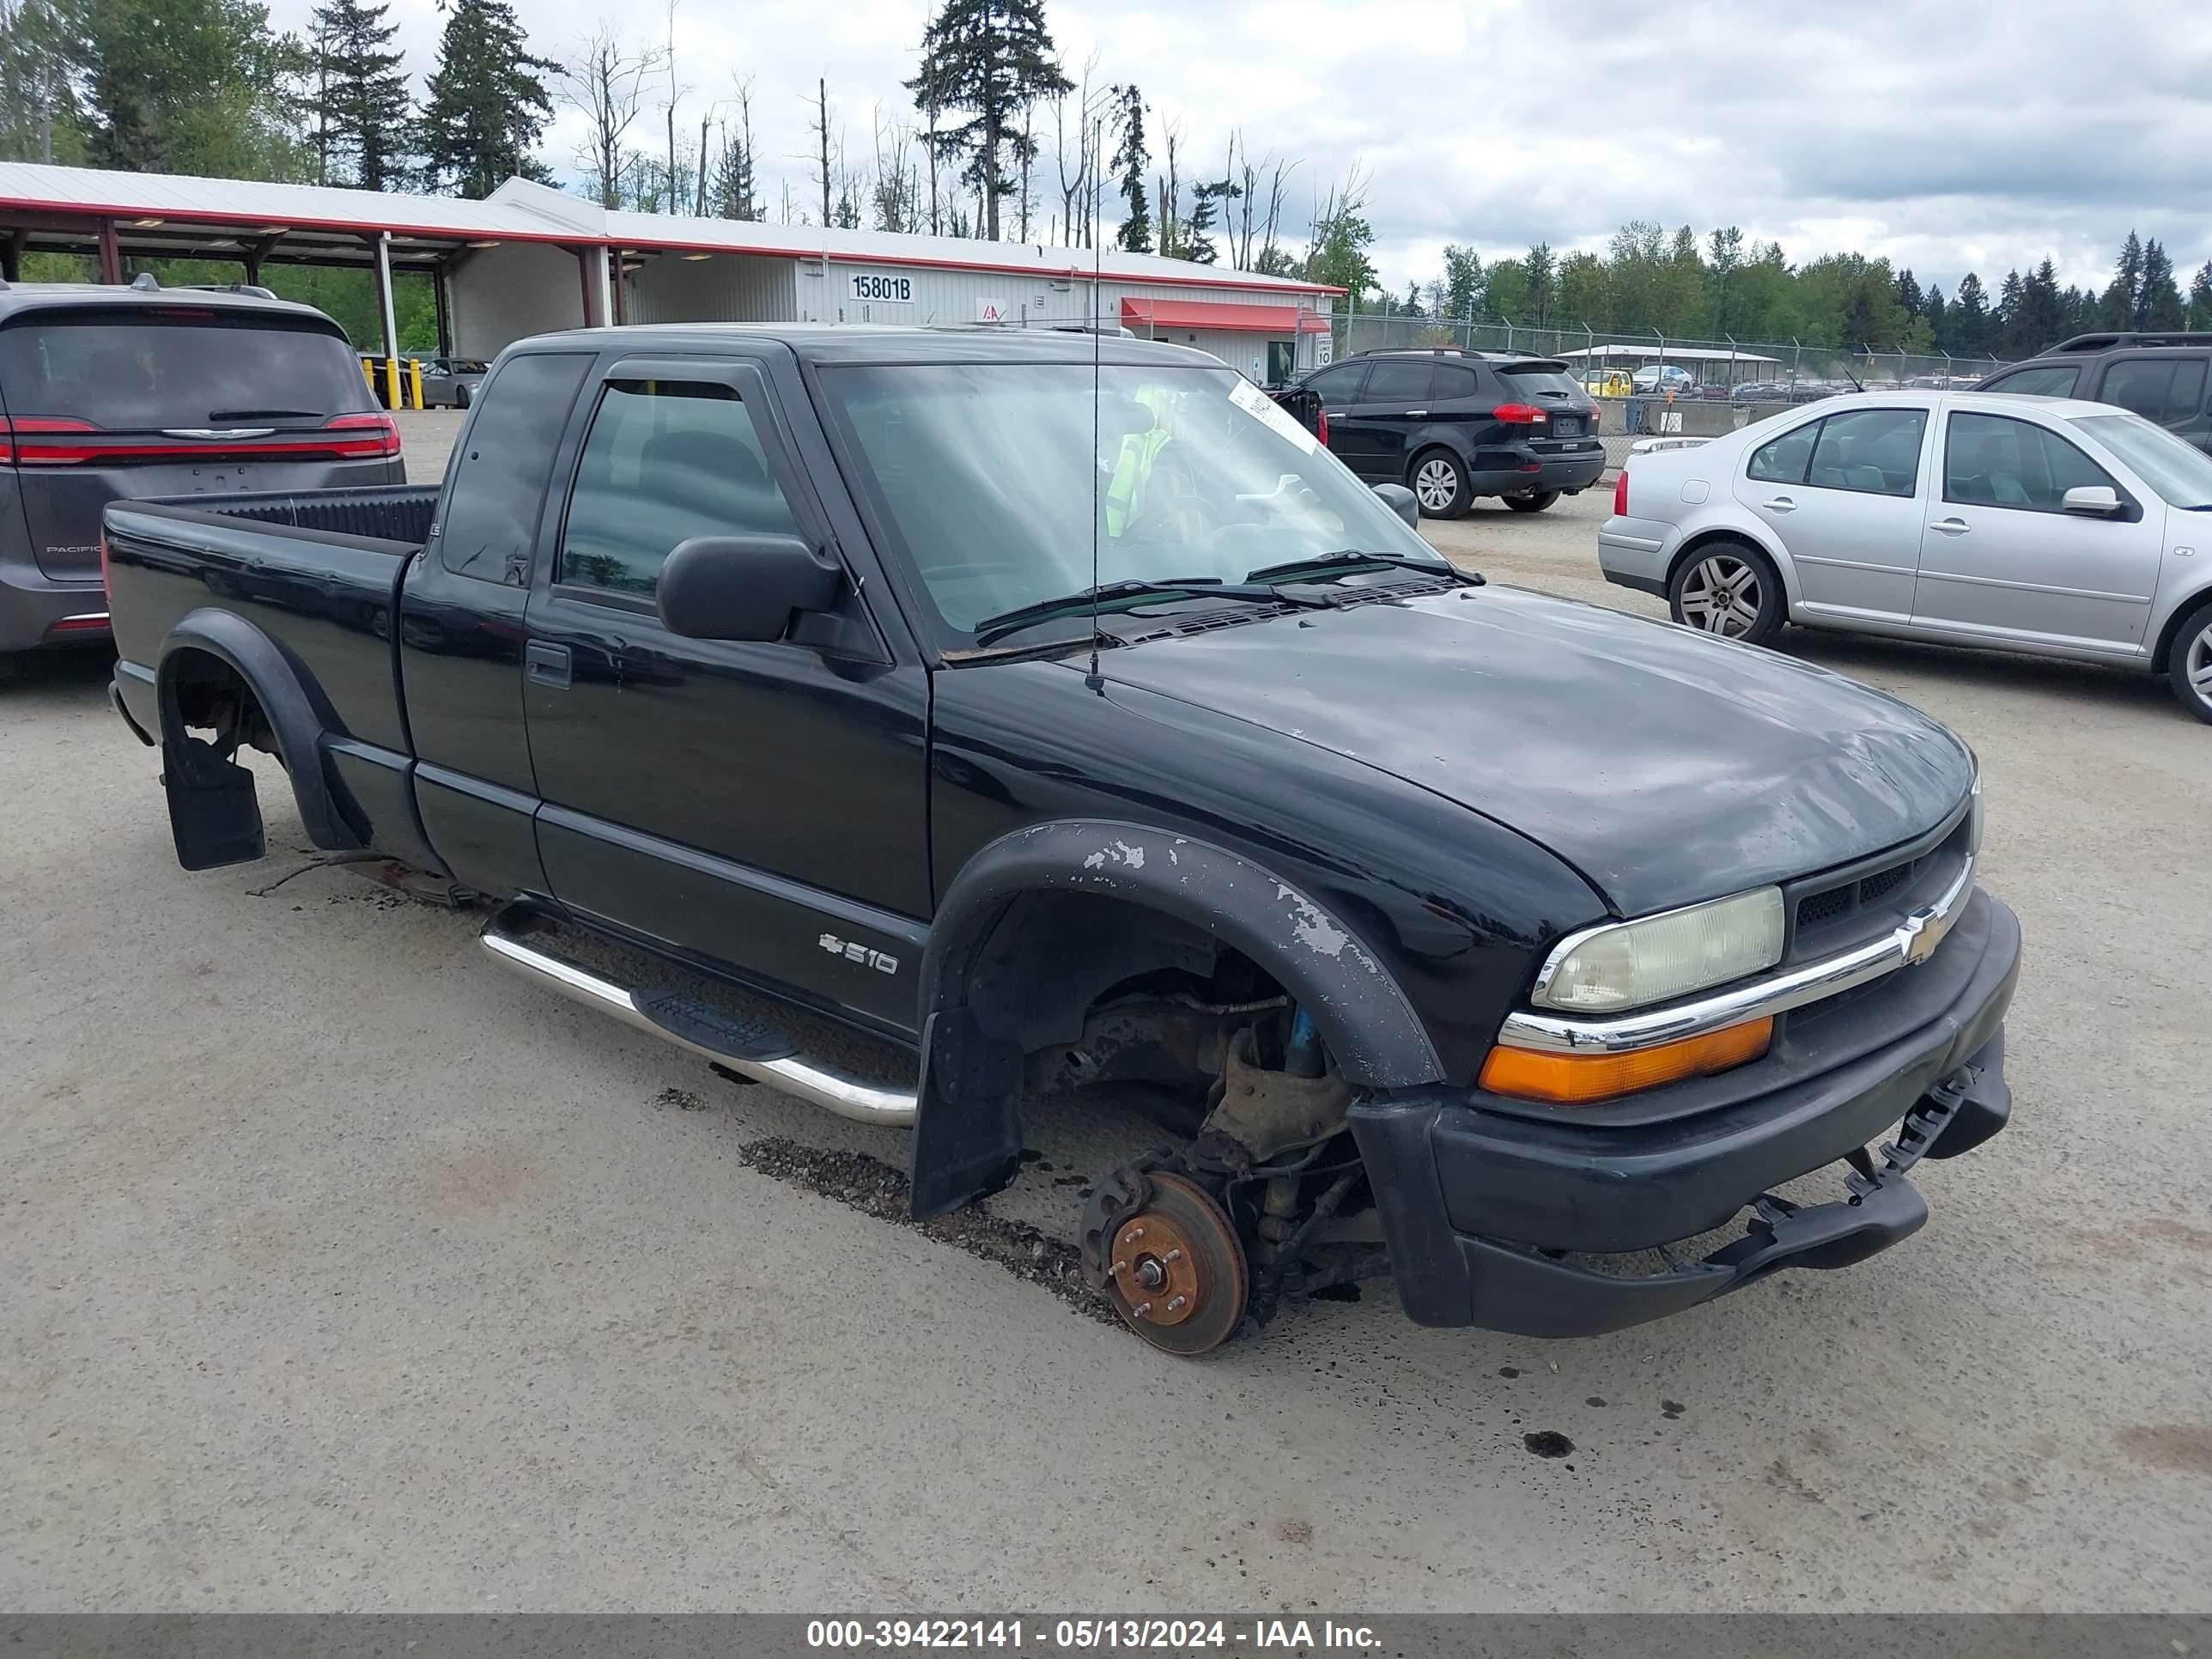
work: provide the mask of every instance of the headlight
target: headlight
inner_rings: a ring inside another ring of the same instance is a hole
[[[1571,1012],[1613,1012],[1661,1002],[1761,971],[1780,962],[1784,934],[1784,903],[1779,888],[1770,887],[1648,918],[1595,927],[1571,936],[1553,951],[1539,977],[1532,1000],[1540,1006]]]

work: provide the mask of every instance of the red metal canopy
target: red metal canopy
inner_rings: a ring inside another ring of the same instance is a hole
[[[1328,332],[1331,325],[1325,316],[1295,307],[1177,300],[1124,299],[1121,303],[1122,324],[1134,330],[1227,331],[1278,335]]]

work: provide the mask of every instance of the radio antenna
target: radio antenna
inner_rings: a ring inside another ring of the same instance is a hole
[[[1103,242],[1099,223],[1098,197],[1101,179],[1094,174],[1091,223],[1094,258],[1094,277],[1090,302],[1090,331],[1093,344],[1093,442],[1091,539],[1091,659],[1086,687],[1103,695],[1103,678],[1100,670],[1101,638],[1099,599],[1102,505],[1100,501],[1102,373],[1101,368],[1101,342],[1103,335]],[[1093,155],[1103,160],[1103,121],[1094,120]]]

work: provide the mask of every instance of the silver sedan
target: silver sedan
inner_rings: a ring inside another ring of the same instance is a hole
[[[1767,418],[1695,447],[1631,456],[1599,538],[1600,562],[1608,580],[1666,597],[1675,621],[1755,644],[1771,643],[1786,623],[2134,665],[2167,678],[2185,708],[2212,723],[2212,458],[2148,419],[2106,404],[2007,394],[1904,391],[1844,396]]]

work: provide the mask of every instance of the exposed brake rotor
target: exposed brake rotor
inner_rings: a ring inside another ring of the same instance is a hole
[[[1230,1218],[1198,1184],[1182,1176],[1157,1170],[1149,1175],[1149,1194],[1142,1208],[1120,1223],[1108,1250],[1108,1291],[1122,1319],[1149,1343],[1169,1352],[1188,1356],[1207,1352],[1235,1334],[1243,1322],[1250,1285],[1244,1250]]]

